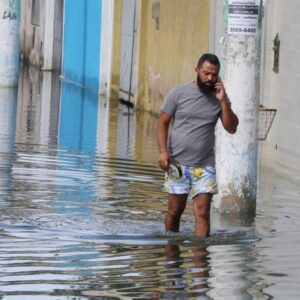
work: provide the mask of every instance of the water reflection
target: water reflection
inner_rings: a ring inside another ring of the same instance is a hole
[[[30,68],[24,68],[20,70],[20,75],[18,91],[17,119],[16,134],[16,143],[26,145],[56,145],[57,143],[59,110],[60,102],[60,87],[59,74],[52,72],[42,72],[32,67]]]
[[[166,291],[163,293],[168,295],[171,298],[181,299],[182,297],[184,300],[187,293],[196,293],[205,295],[209,288],[208,280],[209,276],[209,267],[207,245],[192,247],[187,251],[186,247],[169,244],[165,246],[165,255],[166,257],[164,274],[165,278],[162,282],[162,286],[164,286]],[[178,293],[178,291],[184,291],[184,293]]]
[[[61,149],[89,152],[95,152],[96,146],[96,142],[98,114],[98,95],[90,92],[87,90],[75,85],[69,83],[63,82],[62,87],[62,92],[60,112],[59,144]]]
[[[182,231],[177,234],[166,234],[163,227],[164,213],[166,209],[166,196],[161,190],[164,174],[156,167],[155,118],[148,114],[135,111],[122,105],[117,101],[106,99],[59,80],[57,75],[50,73],[41,73],[31,68],[22,70],[18,94],[15,90],[2,91],[0,103],[0,239],[0,298],[9,299],[180,299],[270,299],[275,295],[283,295],[282,282],[289,285],[289,299],[296,295],[298,272],[296,254],[297,247],[290,250],[281,245],[291,239],[295,244],[298,240],[298,229],[291,230],[292,223],[298,225],[297,202],[293,201],[299,196],[292,182],[279,181],[275,192],[272,184],[266,182],[256,215],[230,215],[224,216],[212,211],[212,236],[206,240],[193,238],[193,224],[194,220],[191,204],[187,208],[182,219]],[[294,209],[283,208],[282,200]],[[277,234],[282,229],[284,236]],[[272,177],[263,177],[272,180],[277,180]]]
[[[0,88],[0,131],[0,165],[1,173],[3,174],[0,178],[0,199],[2,199],[5,204],[10,194],[11,177],[12,177],[11,171],[11,167],[13,159],[14,153],[15,131],[16,119],[17,93],[17,89],[9,88]]]
[[[3,153],[8,153],[12,152],[14,145],[16,119],[17,89],[11,88],[0,88],[0,108],[1,114],[0,123],[2,142],[0,145],[0,151]]]

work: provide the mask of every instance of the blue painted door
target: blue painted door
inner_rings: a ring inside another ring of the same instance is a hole
[[[97,93],[99,92],[100,70],[101,33],[102,0],[65,0],[64,15],[64,27],[63,50],[63,64],[62,73],[65,79],[80,85],[92,91]]]

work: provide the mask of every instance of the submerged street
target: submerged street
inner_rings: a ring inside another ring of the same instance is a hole
[[[155,135],[156,118],[147,113],[134,111],[116,100],[103,98],[79,87],[59,80],[58,74],[47,72],[42,73],[33,68],[25,68],[20,71],[19,89],[0,89],[0,299],[233,299],[282,299],[281,294],[288,295],[290,299],[298,299],[299,267],[300,190],[298,177],[280,169],[261,168],[256,215],[221,215],[212,211],[212,236],[206,240],[193,238],[193,216],[190,204],[183,215],[181,232],[177,234],[165,233],[163,224],[166,207],[166,195],[162,190],[163,174],[156,164],[157,150]]]

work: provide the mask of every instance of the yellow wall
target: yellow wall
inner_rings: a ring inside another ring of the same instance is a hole
[[[186,82],[195,78],[194,68],[201,54],[208,51],[209,45],[209,0],[136,0],[138,12],[137,49],[136,66],[135,64],[136,80],[135,82],[136,90],[134,102],[136,108],[153,112],[158,113],[162,102],[167,93],[174,85]],[[114,20],[112,64],[111,97],[118,97],[120,66],[121,32],[123,0],[114,0]],[[160,3],[159,24],[159,29],[156,28],[156,22],[152,15],[152,5],[156,3]]]
[[[137,108],[153,112],[158,114],[162,102],[167,93],[174,85],[186,82],[195,78],[195,74],[194,69],[201,54],[208,51],[209,45],[209,0],[139,0],[139,18],[137,60],[136,73],[137,71],[137,90],[135,104]],[[152,15],[152,4],[160,2],[159,29],[156,28],[156,22]]]

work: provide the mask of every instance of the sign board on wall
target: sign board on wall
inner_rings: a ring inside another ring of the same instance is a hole
[[[228,0],[228,34],[243,35],[254,35],[257,33],[258,19],[260,0],[254,0],[250,1],[244,0]]]

